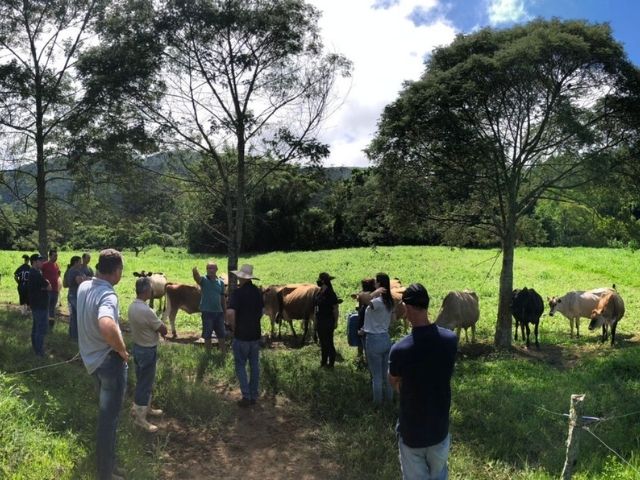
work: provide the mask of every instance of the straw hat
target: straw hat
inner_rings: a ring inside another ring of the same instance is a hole
[[[230,272],[237,276],[236,277],[244,279],[254,279],[258,280],[260,279],[254,276],[253,275],[253,266],[249,264],[243,264],[240,269],[232,271]]]

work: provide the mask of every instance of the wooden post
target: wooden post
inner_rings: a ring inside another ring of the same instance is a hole
[[[571,397],[570,416],[567,443],[566,457],[561,477],[562,480],[567,480],[571,479],[574,467],[576,466],[579,449],[579,440],[580,430],[582,426],[582,403],[585,397],[585,394],[573,394]]]

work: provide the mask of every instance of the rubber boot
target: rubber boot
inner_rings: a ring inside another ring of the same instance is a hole
[[[142,428],[149,433],[154,433],[158,431],[158,427],[150,423],[146,420],[147,410],[148,406],[142,406],[134,404],[134,413],[135,411],[134,419],[134,423]]]
[[[159,409],[155,409],[151,407],[152,396],[151,398],[150,396],[147,408],[147,414],[153,416],[159,416],[163,415],[163,410]]]

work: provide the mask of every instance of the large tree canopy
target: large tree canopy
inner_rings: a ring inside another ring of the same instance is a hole
[[[425,72],[420,80],[407,85],[397,100],[386,108],[380,121],[378,133],[368,151],[383,171],[393,172],[398,182],[419,181],[425,186],[415,203],[424,205],[421,214],[444,221],[472,224],[489,230],[501,240],[503,254],[495,343],[503,348],[511,344],[510,298],[513,285],[513,263],[517,220],[531,211],[541,197],[562,195],[562,190],[593,181],[601,181],[607,171],[616,168],[613,152],[625,144],[633,129],[619,119],[637,83],[638,72],[627,59],[621,45],[614,41],[608,25],[592,25],[583,21],[537,20],[505,30],[484,29],[469,35],[459,35],[450,46],[437,49],[427,63]]]
[[[159,35],[165,46],[160,86],[164,94],[163,101],[142,103],[141,108],[148,120],[159,126],[158,135],[166,145],[178,150],[195,152],[205,160],[204,169],[195,169],[183,164],[191,189],[198,189],[220,200],[226,212],[226,228],[209,225],[221,242],[228,246],[229,270],[235,269],[242,244],[243,228],[247,199],[270,170],[293,160],[318,161],[328,154],[328,148],[314,137],[331,100],[331,93],[336,77],[349,74],[350,62],[338,55],[324,53],[318,30],[318,11],[301,0],[166,0],[158,3]],[[273,161],[259,163],[256,159],[268,159]]]

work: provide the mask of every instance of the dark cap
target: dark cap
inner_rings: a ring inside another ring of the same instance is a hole
[[[428,293],[426,289],[422,284],[418,283],[414,283],[407,287],[402,296],[402,301],[407,305],[409,305],[424,309],[428,309],[430,300]]]
[[[319,274],[318,279],[319,282],[326,282],[335,279],[335,277],[331,276],[326,272],[323,272]]]
[[[27,254],[23,254],[22,257],[23,259],[28,260],[30,259],[30,256]]]
[[[30,256],[30,261],[33,262],[41,260],[46,260],[46,257],[43,256],[37,253],[35,253]]]
[[[114,272],[117,268],[122,268],[123,264],[123,259],[122,254],[118,251],[114,249],[105,249],[100,252],[98,262],[96,265],[96,269],[102,274],[110,274]]]

